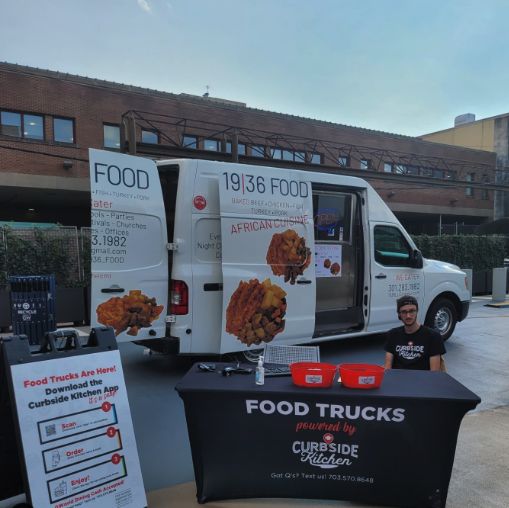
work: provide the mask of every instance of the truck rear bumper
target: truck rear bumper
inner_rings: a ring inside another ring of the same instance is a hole
[[[462,301],[461,303],[460,301],[461,307],[460,313],[458,317],[458,321],[461,321],[465,319],[468,314],[470,303],[470,301]]]

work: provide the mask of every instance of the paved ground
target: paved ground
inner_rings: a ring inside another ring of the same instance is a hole
[[[507,508],[509,504],[509,379],[507,372],[509,361],[509,308],[496,308],[484,306],[491,301],[489,297],[474,299],[469,318],[458,326],[454,335],[447,343],[447,365],[449,373],[481,397],[482,401],[476,409],[465,416],[460,429],[447,503],[447,508]],[[329,508],[338,507],[375,508],[371,505],[341,501],[270,499],[248,499],[206,503],[211,508],[251,508],[262,507],[285,508]],[[194,482],[187,482],[169,488],[148,492],[149,506],[156,508],[167,508],[171,507],[190,508],[198,506]],[[329,361],[339,354],[344,361],[369,357],[369,361],[377,361],[377,347],[382,345],[378,338],[373,338],[372,347],[364,351],[351,347],[346,348],[331,344],[321,348]]]
[[[509,308],[485,307],[491,298],[474,298],[469,316],[464,322],[459,324],[453,336],[447,343],[447,367],[450,374],[482,398],[481,404],[465,417],[461,426],[447,504],[448,508],[507,508],[509,504],[508,468],[509,446],[509,377],[507,373],[509,362]],[[192,466],[183,406],[173,387],[197,358],[178,358],[144,354],[140,348],[132,344],[122,344],[120,348],[143,475],[151,508],[178,508],[197,507]],[[378,337],[322,344],[321,349],[322,360],[334,363],[357,361],[383,363],[383,339]],[[249,499],[206,503],[211,508],[241,508],[270,506],[277,508],[304,507],[346,507],[369,508],[365,505],[341,501],[263,500]],[[13,505],[0,502],[0,508]]]

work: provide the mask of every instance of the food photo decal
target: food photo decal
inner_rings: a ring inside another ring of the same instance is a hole
[[[304,270],[310,265],[311,259],[311,250],[306,246],[304,237],[299,236],[297,232],[290,228],[282,233],[277,233],[273,235],[266,256],[266,261],[271,267],[273,274],[277,276],[284,276],[284,281],[293,285],[299,275],[303,275]]]
[[[285,326],[284,318],[287,306],[286,301],[286,292],[278,286],[271,283],[270,279],[265,279],[261,284],[256,278],[248,281],[241,281],[231,297],[226,312],[226,331],[235,336],[243,343],[249,346],[272,341],[275,335],[283,331]]]
[[[139,329],[145,327],[150,327],[154,321],[158,318],[164,308],[163,304],[158,306],[155,298],[150,298],[144,294],[139,290],[130,290],[128,295],[121,297],[114,297],[100,304],[97,308],[97,321],[104,325],[113,327],[117,336],[128,329],[127,334],[133,336],[138,335]]]
[[[340,272],[341,268],[339,263],[335,262],[334,262],[331,266],[329,261],[329,266],[325,266],[325,262],[324,265],[327,269],[328,268],[330,267],[330,271],[332,275],[338,275]],[[327,259],[326,261],[328,261]]]

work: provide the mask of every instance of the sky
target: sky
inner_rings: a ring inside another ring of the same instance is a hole
[[[251,107],[360,127],[415,136],[452,127],[457,114],[472,113],[479,119],[509,112],[509,38],[507,34],[509,0],[0,0],[0,61],[25,65],[169,92],[201,95],[207,91],[213,96],[245,103]]]

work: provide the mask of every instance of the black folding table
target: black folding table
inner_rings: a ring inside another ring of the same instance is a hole
[[[197,498],[200,503],[218,499],[270,497],[350,500],[381,505],[436,508],[445,506],[460,424],[466,412],[476,407],[480,398],[446,373],[438,372],[395,370],[386,372],[381,387],[376,389],[348,389],[336,383],[330,388],[302,388],[294,386],[290,377],[266,378],[264,386],[256,386],[253,375],[234,374],[226,377],[217,372],[202,371],[195,364],[176,387],[184,402],[197,488]]]

